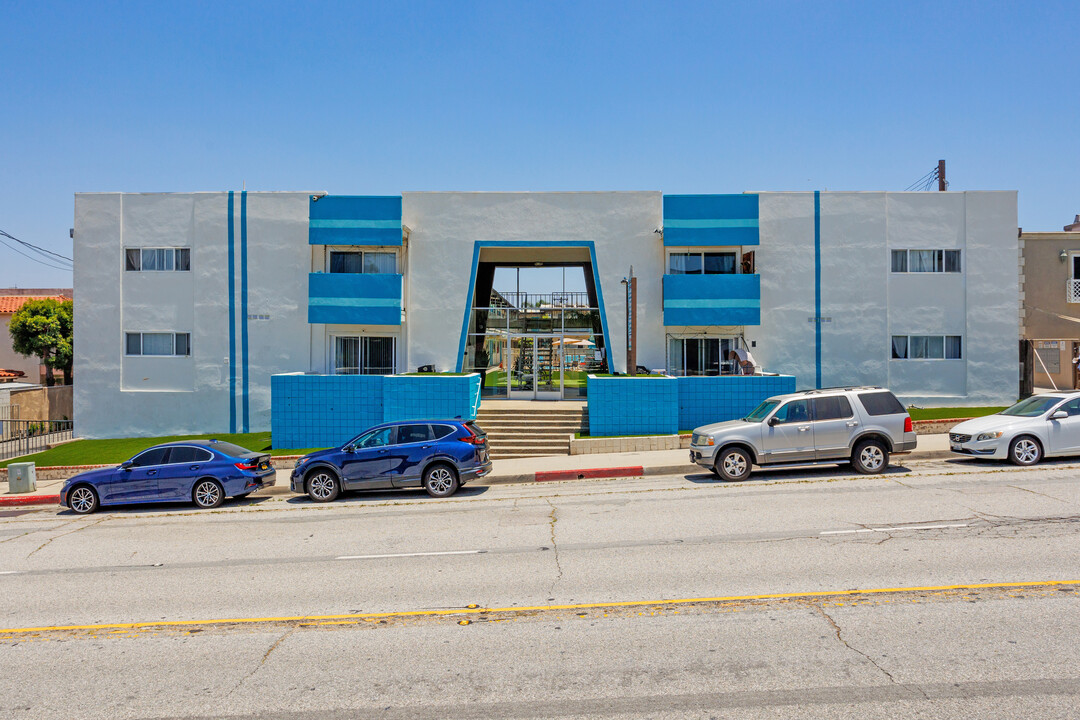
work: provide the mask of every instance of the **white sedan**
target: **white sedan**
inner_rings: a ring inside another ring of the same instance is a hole
[[[1080,455],[1080,392],[1036,394],[999,413],[966,421],[955,426],[949,434],[951,451],[971,456],[1002,460],[1007,459],[1016,465],[1027,466],[1036,464],[1044,457]]]

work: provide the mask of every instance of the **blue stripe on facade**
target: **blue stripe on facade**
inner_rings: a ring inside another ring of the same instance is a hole
[[[241,313],[240,318],[241,324],[242,386],[241,396],[242,400],[242,415],[241,432],[245,433],[249,432],[249,356],[248,333],[248,276],[247,253],[247,191],[241,191],[241,238],[240,245],[241,261]]]
[[[235,271],[234,248],[235,237],[234,228],[234,191],[228,191],[227,217],[228,239],[228,284],[229,328],[229,396],[230,418],[230,433],[236,433],[236,410],[235,397],[236,375],[235,352],[236,343],[235,330]]]
[[[316,199],[313,195],[309,200],[309,244],[340,245],[376,245],[401,246],[402,196],[326,196]]]
[[[663,314],[665,326],[687,325],[694,326],[721,325],[760,325],[760,276],[756,274],[717,274],[713,275],[665,275],[663,279]]]
[[[736,195],[664,195],[663,202],[664,246],[735,246],[758,245],[760,241],[758,226],[759,209],[758,194],[740,194]]]
[[[815,259],[815,315],[814,319],[815,329],[815,354],[816,376],[816,388],[822,388],[822,369],[821,365],[822,349],[821,294],[821,245],[820,222],[821,217],[820,191],[814,191],[814,237]]]
[[[354,324],[401,325],[403,275],[398,274],[309,273],[308,322],[322,324]]]

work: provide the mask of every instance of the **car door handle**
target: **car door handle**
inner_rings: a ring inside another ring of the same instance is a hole
[[[809,426],[801,426],[797,428],[799,432],[806,432],[810,430]]]
[[[157,470],[150,470],[146,472],[148,476],[152,476],[157,474]]]
[[[856,421],[850,421],[846,423],[846,426],[850,428],[858,426],[859,423]]]
[[[428,449],[432,447],[430,444],[424,444],[426,445],[422,445],[422,449]]]
[[[189,470],[198,470],[200,466],[198,465],[191,465],[190,467],[189,465]]]
[[[378,451],[378,454],[384,454],[388,453],[388,449],[382,449]]]

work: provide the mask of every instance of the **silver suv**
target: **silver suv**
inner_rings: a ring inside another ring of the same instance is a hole
[[[889,390],[879,387],[854,387],[813,390],[768,398],[745,418],[698,427],[694,430],[690,452],[691,461],[728,480],[742,480],[749,476],[752,466],[850,462],[861,473],[880,473],[888,466],[890,453],[905,453],[915,449],[917,442],[910,417],[902,405]]]

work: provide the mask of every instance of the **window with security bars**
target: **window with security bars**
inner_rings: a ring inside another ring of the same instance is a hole
[[[191,350],[190,333],[155,332],[141,333],[127,332],[125,336],[125,355],[132,356],[190,356]]]
[[[125,248],[125,271],[136,272],[153,272],[190,271],[190,248]]]
[[[396,364],[396,337],[347,336],[333,336],[334,352],[333,374],[356,374],[379,375],[394,374]]]

